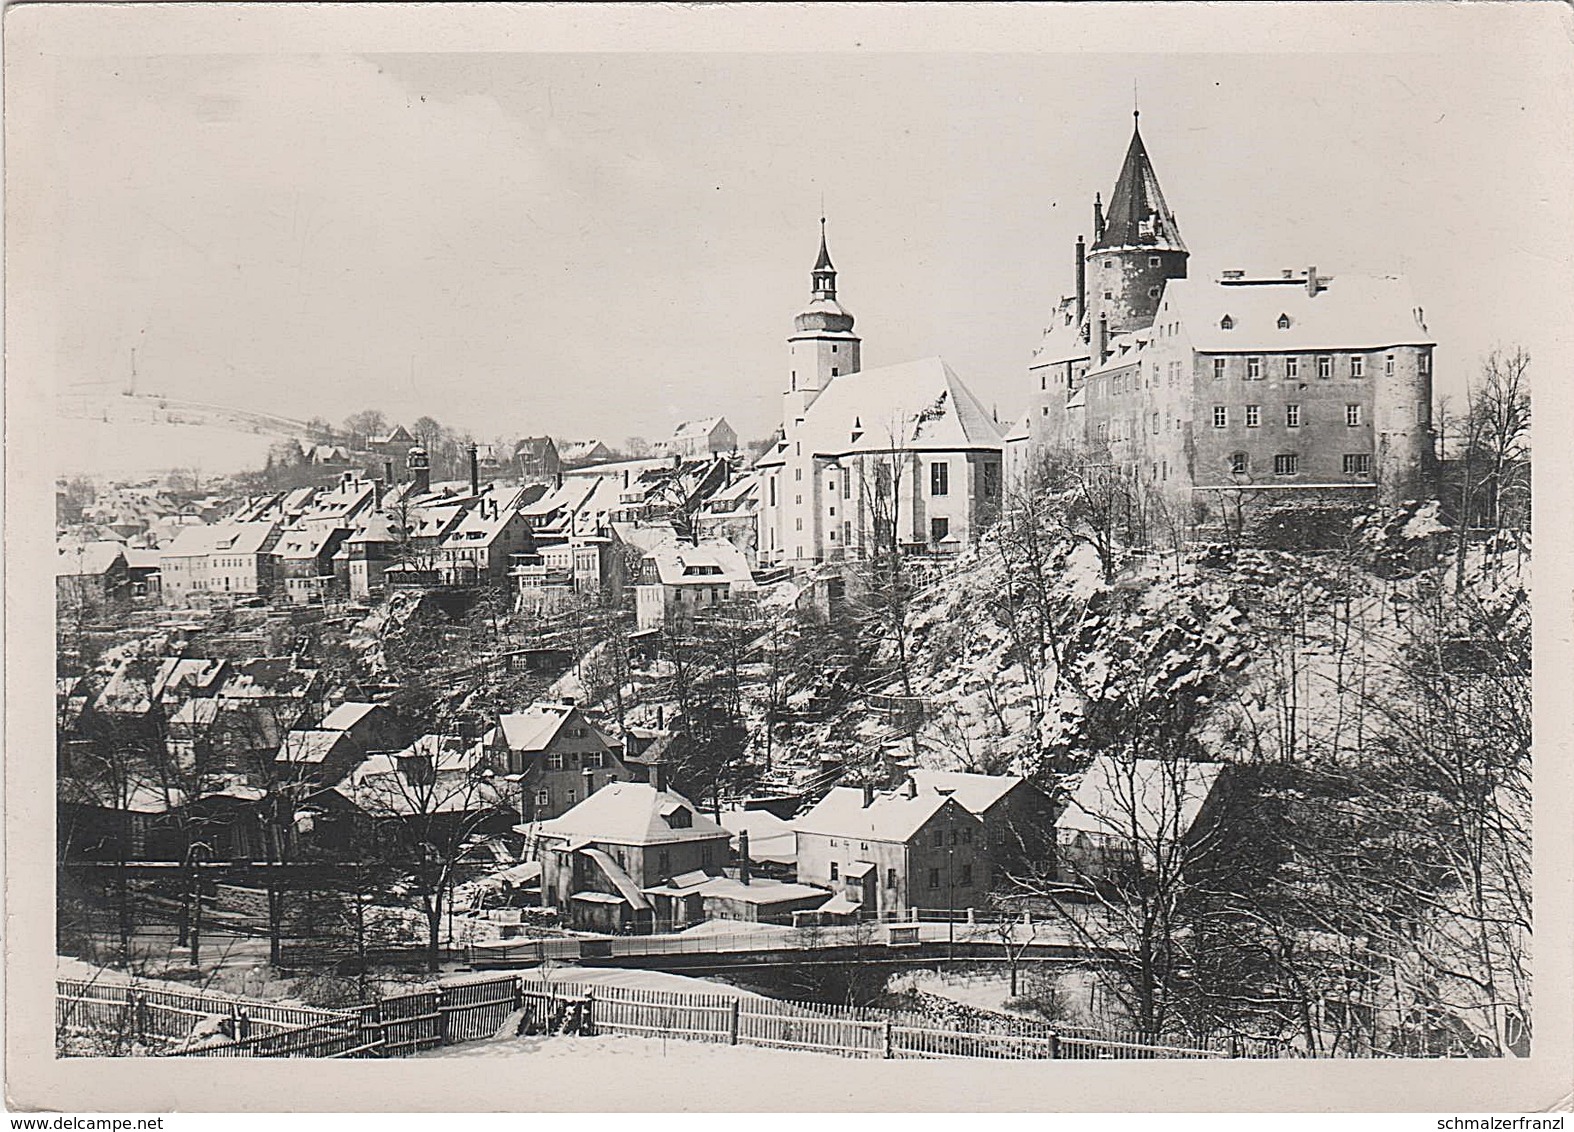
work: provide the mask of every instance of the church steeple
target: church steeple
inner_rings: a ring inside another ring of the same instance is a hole
[[[829,255],[826,234],[826,218],[822,215],[820,219],[821,235],[819,255],[812,273],[812,291],[815,299],[827,299],[834,300],[836,296],[836,271]]]
[[[806,395],[810,401],[836,377],[857,372],[861,366],[860,340],[853,332],[854,318],[837,299],[836,272],[828,250],[825,218],[822,214],[819,251],[811,274],[812,290],[810,302],[794,319],[794,332],[789,338],[790,354],[789,396]],[[799,408],[807,409],[807,399]]]

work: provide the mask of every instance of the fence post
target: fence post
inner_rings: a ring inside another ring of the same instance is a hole
[[[1061,1059],[1061,1048],[1059,1032],[1051,1031],[1048,1037],[1049,1047],[1049,1055],[1051,1059]]]
[[[129,1007],[131,1035],[134,1040],[140,1042],[145,1040],[147,1024],[147,1012],[145,996],[139,991],[128,991],[128,1003]]]
[[[894,1055],[893,1024],[890,1019],[884,1019],[882,1023],[882,1042],[883,1058],[892,1059]]]
[[[740,1001],[735,997],[730,1000],[728,1019],[728,1038],[730,1046],[739,1044]]]
[[[434,1008],[436,1015],[436,1033],[439,1047],[448,1045],[449,1029],[449,1013],[446,1008],[448,995],[444,988],[438,987],[434,995]]]
[[[587,988],[584,995],[584,1007],[583,1024],[581,1030],[582,1036],[594,1036],[596,1032],[595,1005],[595,997],[593,988]]]
[[[251,1029],[251,1021],[245,1009],[237,1009],[236,1022],[237,1039],[242,1041],[249,1040]]]

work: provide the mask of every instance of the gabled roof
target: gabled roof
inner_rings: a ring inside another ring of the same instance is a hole
[[[296,764],[313,765],[323,763],[341,743],[349,743],[349,738],[343,730],[309,729],[287,731],[275,761]]]
[[[1093,250],[1128,247],[1160,248],[1185,251],[1175,219],[1165,200],[1136,123],[1123,165],[1110,199],[1103,234],[1093,243]]]
[[[647,783],[611,782],[559,817],[541,824],[540,831],[543,835],[573,841],[582,840],[630,845],[647,845],[728,838],[728,832],[681,795],[669,790],[659,791]],[[688,811],[692,823],[687,826],[676,825],[670,820],[680,809]]]
[[[909,773],[920,791],[950,790],[958,803],[974,815],[982,815],[1008,794],[1026,781],[1021,775],[988,775],[972,773],[916,769]]]
[[[725,418],[720,416],[681,422],[674,431],[673,440],[708,438],[717,427],[725,423]]]
[[[373,712],[384,710],[379,704],[350,701],[342,703],[332,710],[322,721],[319,726],[324,730],[347,731],[355,726]]]
[[[988,411],[942,359],[934,358],[862,371],[833,379],[809,408],[794,439],[802,443],[806,453],[828,456],[897,450],[920,451],[947,451],[1001,448],[1003,435]]]
[[[594,726],[573,704],[543,701],[533,704],[523,712],[502,715],[499,720],[505,743],[510,750],[529,753],[546,750],[570,720],[577,718],[579,722],[590,727],[608,750],[616,750],[617,744],[600,729]]]
[[[307,694],[316,682],[319,670],[299,667],[291,657],[262,657],[235,662],[232,667],[232,677],[222,690],[225,698],[261,698],[281,696],[301,697]]]
[[[662,585],[708,584],[728,583],[735,588],[753,589],[752,573],[743,553],[730,543],[717,539],[708,539],[696,546],[677,542],[661,544],[646,556],[655,566]]]
[[[79,547],[61,547],[57,555],[56,577],[83,576],[100,576],[112,569],[117,560],[125,561],[124,545],[111,541],[98,541],[85,544]]]
[[[953,803],[963,815],[967,811],[948,797],[932,791],[920,790],[910,797],[905,791],[878,792],[869,806],[863,805],[863,790],[857,787],[836,787],[813,808],[790,823],[796,832],[905,844],[937,813]]]
[[[738,833],[747,832],[749,839],[749,852],[752,860],[791,864],[797,860],[796,835],[791,824],[766,810],[732,810],[721,813],[721,824],[732,833],[733,848],[739,847]]]
[[[1058,829],[1130,839],[1134,830],[1142,839],[1182,836],[1191,828],[1223,769],[1222,764],[1196,763],[1182,760],[1116,759],[1101,755],[1086,773],[1056,824]]]

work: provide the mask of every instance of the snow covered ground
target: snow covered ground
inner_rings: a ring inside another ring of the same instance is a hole
[[[781,1067],[784,1061],[836,1063],[846,1060],[832,1055],[693,1041],[634,1038],[617,1034],[588,1037],[570,1036],[491,1039],[429,1051],[417,1056],[438,1059],[489,1059],[523,1057],[556,1062],[595,1062],[598,1069],[609,1060],[623,1064],[658,1061],[669,1067],[709,1070],[767,1070]]]

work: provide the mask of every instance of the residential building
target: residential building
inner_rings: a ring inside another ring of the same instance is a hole
[[[441,582],[450,585],[500,585],[506,580],[513,555],[527,553],[534,549],[529,520],[522,510],[519,489],[495,487],[487,488],[447,530],[437,544],[435,564]]]
[[[160,551],[162,587],[166,604],[181,605],[210,600],[268,596],[275,584],[273,550],[280,535],[279,525],[274,520],[223,523],[207,526],[184,528],[169,547]]]
[[[738,436],[723,416],[715,416],[698,420],[685,421],[677,426],[672,437],[659,443],[657,447],[665,455],[675,455],[683,459],[704,459],[713,456],[734,453],[737,449]]]
[[[713,540],[694,546],[678,543],[660,545],[644,558],[636,590],[636,616],[639,630],[658,628],[665,624],[711,611],[736,598],[756,592],[751,571],[742,553],[730,543]]]
[[[405,747],[407,737],[393,714],[385,706],[361,702],[345,702],[332,710],[315,728],[293,729],[286,734],[275,759],[276,767],[284,773],[325,786],[335,785],[372,753],[396,751]]]
[[[854,317],[837,301],[836,276],[826,246],[822,222],[821,252],[812,274],[812,301],[794,321],[781,440],[753,465],[761,477],[757,555],[760,565],[806,565],[888,552],[950,554],[973,542],[999,513],[1002,493],[1003,435],[992,415],[939,357],[866,371],[861,366],[861,340],[853,333]]]
[[[63,614],[77,614],[88,616],[104,613],[128,604],[132,595],[131,573],[124,546],[114,541],[98,541],[85,544],[59,547],[56,560],[56,589],[57,609]]]
[[[751,566],[758,563],[759,503],[761,472],[751,471],[736,477],[705,500],[693,518],[694,537],[702,541],[724,540],[739,549]]]
[[[335,588],[334,556],[352,532],[347,528],[315,524],[311,526],[283,531],[274,550],[277,567],[277,578],[282,595],[291,604],[321,603]]]
[[[1056,821],[1056,871],[1062,880],[1098,883],[1118,877],[1141,861],[1146,867],[1175,867],[1182,858],[1181,847],[1196,839],[1209,829],[1224,768],[1222,764],[1100,756],[1083,775],[1065,808]]]
[[[921,769],[914,769],[908,774],[920,791],[949,791],[956,801],[979,819],[984,826],[985,842],[996,871],[1035,867],[1048,862],[1053,854],[1055,809],[1051,797],[1021,775],[994,775]]]
[[[569,701],[549,702],[537,702],[523,712],[504,714],[497,720],[502,760],[508,774],[518,777],[521,790],[521,820],[528,822],[558,818],[605,784],[639,778],[624,760],[622,745],[589,720],[582,710]]]
[[[865,914],[898,915],[911,908],[959,909],[983,907],[991,881],[991,861],[985,825],[952,795],[942,790],[921,789],[911,779],[899,790],[880,792],[870,787],[836,787],[811,810],[790,822],[797,836],[797,879],[801,883],[827,887]]]
[[[550,436],[524,438],[516,444],[513,455],[516,473],[523,484],[538,483],[555,483],[561,471],[561,462],[556,444]]]
[[[570,926],[588,930],[652,930],[656,909],[644,890],[659,888],[676,877],[694,873],[721,877],[730,835],[685,797],[657,783],[612,782],[562,815],[539,826],[538,855],[543,867],[542,898],[559,909]]]
[[[611,448],[599,440],[592,440],[565,442],[560,451],[563,465],[577,467],[608,462],[612,459],[614,454]]]

